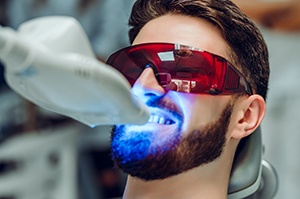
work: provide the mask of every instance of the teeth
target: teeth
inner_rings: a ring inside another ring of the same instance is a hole
[[[148,121],[149,122],[153,122],[154,115],[151,115]]]
[[[161,124],[165,124],[165,120],[162,116],[159,120],[160,125]]]
[[[157,115],[156,114],[153,118],[153,122],[156,123],[158,123],[160,119],[161,118]]]
[[[165,117],[161,117],[158,115],[151,115],[148,121],[149,122],[157,123],[162,124],[166,124],[168,125],[173,123],[172,120],[168,119],[163,118]]]

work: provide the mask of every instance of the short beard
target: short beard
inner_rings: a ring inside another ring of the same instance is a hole
[[[112,156],[115,163],[119,168],[130,175],[147,181],[163,179],[182,173],[189,170],[212,162],[221,156],[226,140],[226,135],[228,128],[233,107],[232,103],[229,103],[224,110],[219,118],[216,122],[212,122],[201,129],[195,130],[187,134],[187,136],[182,138],[176,138],[174,144],[167,143],[163,146],[159,147],[154,150],[150,148],[151,143],[151,139],[148,139],[147,132],[140,132],[136,134],[141,136],[139,136],[129,140],[123,141],[122,138],[125,126],[114,127],[112,131]]]

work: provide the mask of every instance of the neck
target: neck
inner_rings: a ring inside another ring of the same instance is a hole
[[[229,176],[231,168],[232,162],[233,157],[226,155],[226,151],[220,158],[216,160],[212,163],[202,166],[193,169],[178,175],[161,180],[146,181],[130,176],[128,176],[127,182],[124,194],[122,199],[151,199],[155,198],[159,199],[162,198],[177,199],[187,198],[192,199],[202,199],[206,198],[215,199],[226,199],[229,180]]]

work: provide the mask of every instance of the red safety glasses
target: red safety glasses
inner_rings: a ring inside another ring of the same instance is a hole
[[[145,68],[151,67],[153,70],[159,84],[166,90],[172,90],[180,92],[200,94],[209,94],[216,95],[221,94],[225,95],[230,94],[245,92],[250,95],[253,93],[246,79],[225,59],[217,55],[191,47],[178,44],[164,43],[146,43],[144,44],[134,45],[120,50],[111,55],[107,60],[107,64],[112,66],[122,73],[127,79],[132,87]]]

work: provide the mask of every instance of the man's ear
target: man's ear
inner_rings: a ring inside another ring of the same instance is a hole
[[[256,130],[261,123],[265,114],[266,109],[266,105],[265,101],[260,95],[254,94],[245,99],[245,98],[242,97],[241,102],[236,108],[237,108],[237,113],[234,120],[235,124],[234,130],[233,131],[231,135],[232,138],[240,139],[249,135]]]

